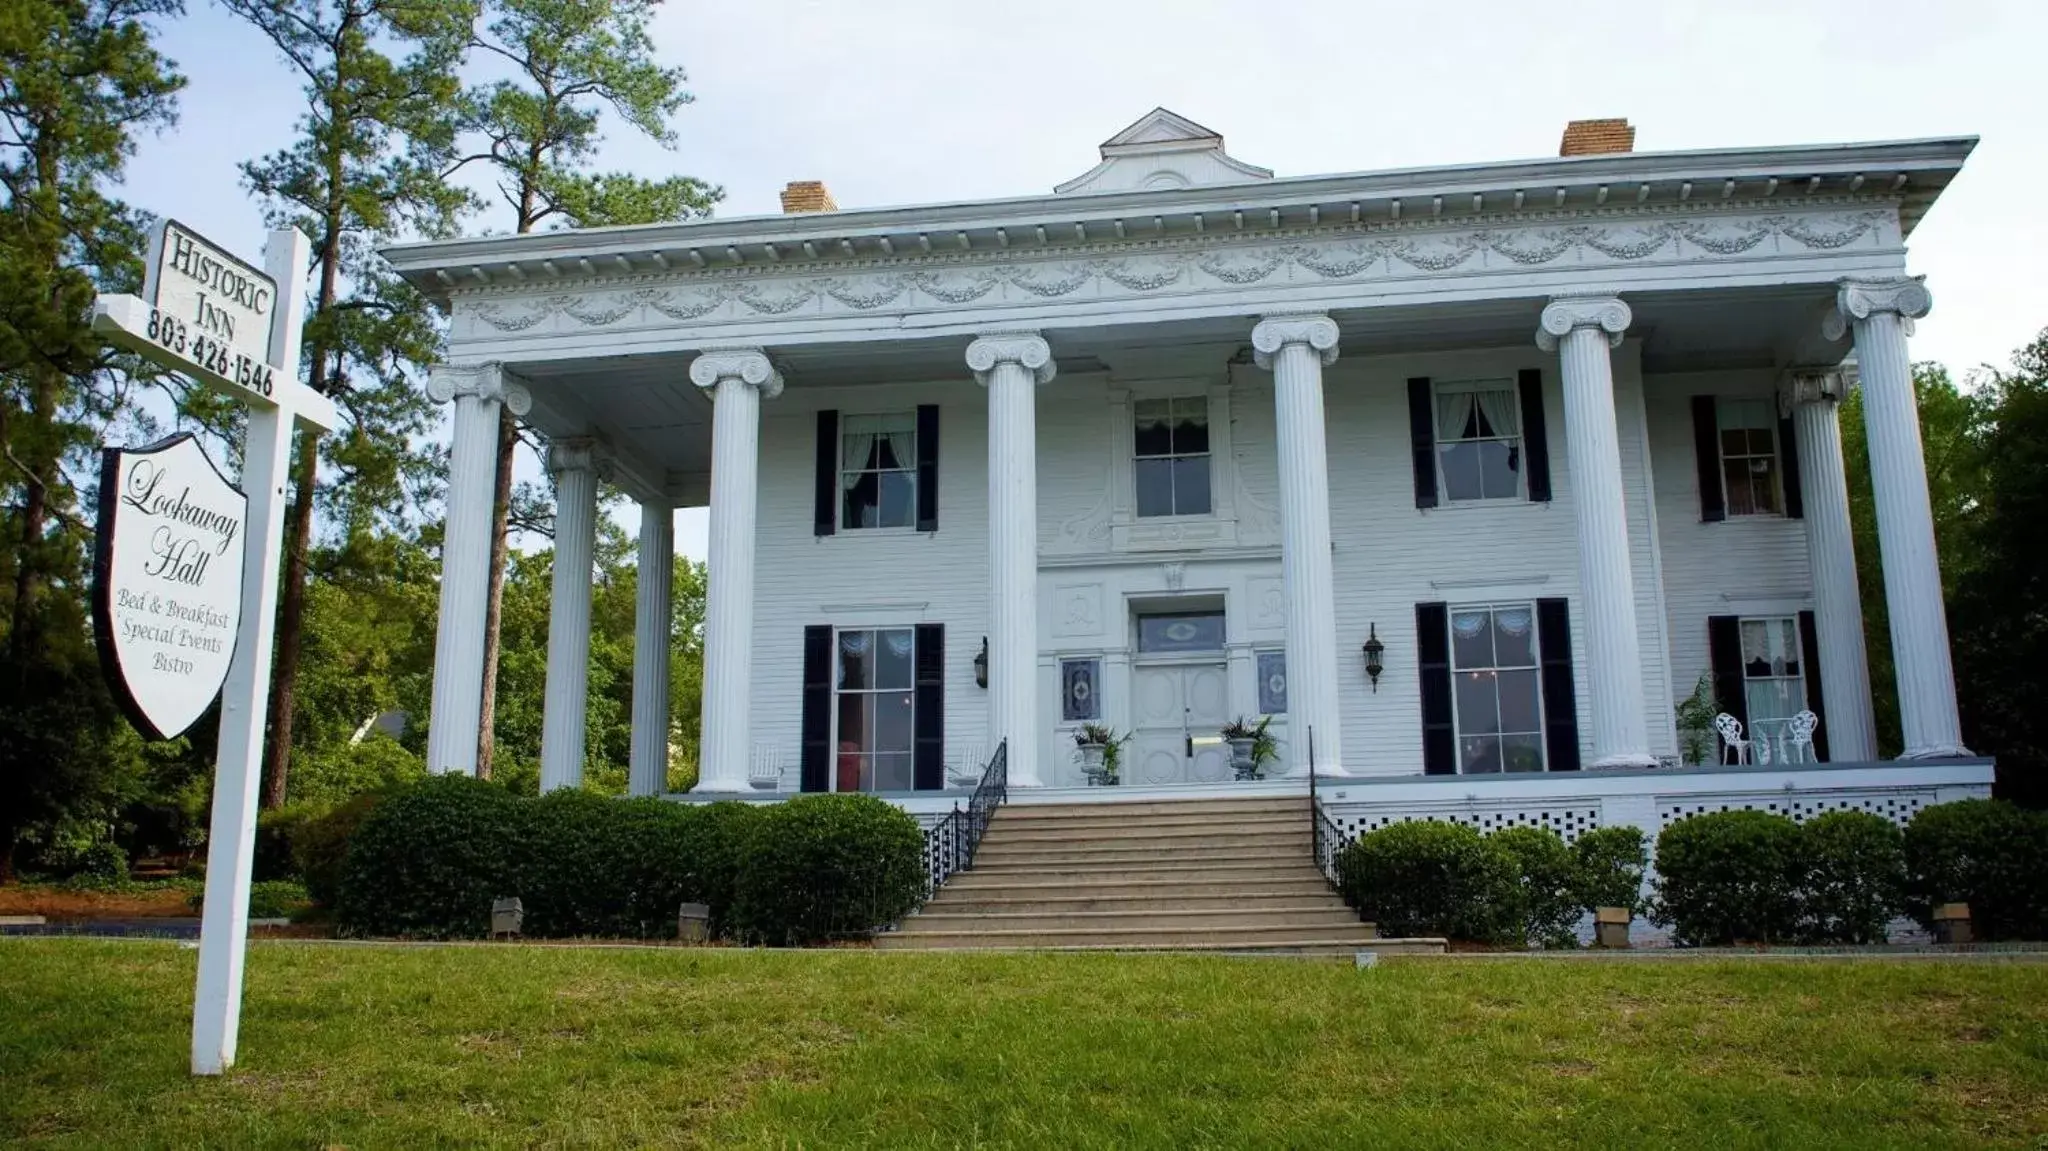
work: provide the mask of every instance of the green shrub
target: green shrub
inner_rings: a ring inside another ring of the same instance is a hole
[[[1999,800],[1968,800],[1922,808],[1904,833],[1908,910],[1930,928],[1933,906],[1958,901],[1969,905],[1974,933],[1983,940],[2048,939],[2048,813],[2030,811]]]
[[[1626,824],[1594,829],[1581,833],[1573,845],[1579,884],[1578,904],[1587,911],[1601,907],[1623,907],[1638,915],[1643,909],[1643,881],[1648,858],[1646,840],[1643,830]]]
[[[910,815],[872,795],[806,795],[763,809],[745,840],[736,884],[734,926],[741,936],[773,945],[799,944],[864,933],[906,915],[922,897],[926,880],[922,831]]]
[[[252,919],[274,919],[289,918],[308,909],[313,902],[304,885],[290,880],[266,880],[251,883],[247,915]],[[204,891],[203,886],[191,892],[188,902],[195,913],[204,913]]]
[[[1671,926],[1679,942],[1688,945],[1722,945],[1743,942],[1787,942],[1798,934],[1804,881],[1803,846],[1799,826],[1785,816],[1759,811],[1736,810],[1690,816],[1666,827],[1657,839],[1657,921]]]
[[[364,792],[332,809],[304,821],[295,831],[291,839],[291,851],[295,870],[315,903],[331,908],[337,902],[350,841],[384,796],[384,791]]]
[[[1857,944],[1885,942],[1887,924],[1902,911],[1904,879],[1903,835],[1896,825],[1881,816],[1861,811],[1836,811],[1817,816],[1801,825],[1802,850],[1807,880],[1802,893],[1802,935],[1811,942]]]
[[[521,831],[516,838],[514,879],[500,894],[520,896],[524,910],[523,933],[534,937],[630,936],[630,878],[621,872],[622,805],[617,801],[578,789],[560,789],[537,799],[519,801]]]
[[[1584,914],[1579,895],[1581,885],[1579,871],[1572,849],[1552,829],[1523,826],[1504,828],[1486,837],[1486,842],[1513,862],[1517,875],[1517,889],[1513,907],[1523,939],[1529,944],[1552,948],[1576,947],[1575,927]]]
[[[516,874],[509,855],[525,826],[519,800],[498,785],[458,775],[436,776],[386,798],[365,818],[350,844],[335,905],[338,927],[346,934],[440,938],[478,937],[487,933],[492,899],[511,893]]]
[[[253,875],[256,882],[294,878],[300,875],[293,851],[293,843],[306,825],[318,816],[318,810],[308,804],[289,804],[283,807],[259,812],[253,844]]]
[[[689,815],[678,826],[679,835],[656,846],[665,858],[661,874],[672,878],[673,887],[664,893],[672,898],[665,912],[668,931],[673,931],[677,905],[685,901],[706,903],[710,911],[710,929],[715,936],[734,934],[738,879],[748,839],[769,806],[734,801],[688,806],[648,799]]]
[[[1362,837],[1345,847],[1338,860],[1341,887],[1348,901],[1387,936],[1437,935],[1486,942],[1511,942],[1520,930],[1515,863],[1472,828],[1458,823],[1417,820],[1396,823]]]

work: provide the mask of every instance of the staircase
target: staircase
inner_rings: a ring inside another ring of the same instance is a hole
[[[1313,861],[1308,800],[1282,798],[1155,801],[1081,805],[1004,805],[994,814],[970,869],[953,875],[923,909],[875,940],[879,949],[999,949],[1348,954],[1366,946],[1379,951],[1442,952],[1442,940],[1384,940],[1333,892]]]

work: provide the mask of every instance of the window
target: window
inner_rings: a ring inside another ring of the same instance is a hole
[[[1142,653],[1209,652],[1221,650],[1224,643],[1224,618],[1221,612],[1143,615],[1138,616],[1138,650]]]
[[[1516,388],[1510,380],[1438,385],[1437,398],[1437,452],[1445,497],[1452,502],[1520,498],[1522,494],[1519,402]]]
[[[1450,611],[1454,709],[1460,771],[1471,773],[1532,772],[1545,770],[1545,755],[1541,721],[1538,661],[1532,604],[1454,607]]]
[[[916,418],[913,412],[883,415],[847,416],[842,418],[840,475],[842,494],[841,527],[846,529],[915,527],[917,498]]]
[[[1721,398],[1716,407],[1727,515],[1774,515],[1783,513],[1776,439],[1777,421],[1771,399],[1737,399]]]
[[[1743,662],[1744,696],[1752,738],[1777,740],[1783,738],[1789,719],[1807,707],[1799,633],[1796,616],[1740,620],[1741,656]]]
[[[1063,722],[1092,722],[1100,719],[1100,661],[1095,659],[1067,659],[1060,662]]]
[[[845,630],[838,633],[836,693],[836,750],[832,791],[911,790],[914,786],[913,760],[914,714],[914,628],[897,629]]]
[[[1287,683],[1284,651],[1258,651],[1255,656],[1258,685],[1258,706],[1261,713],[1267,715],[1284,715],[1287,710]]]
[[[1208,407],[1205,396],[1137,401],[1134,405],[1134,461],[1137,516],[1209,515],[1211,508]]]

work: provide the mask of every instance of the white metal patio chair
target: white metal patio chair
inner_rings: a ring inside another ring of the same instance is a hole
[[[1816,762],[1813,746],[1813,735],[1821,721],[1813,711],[1803,709],[1787,721],[1786,732],[1787,753],[1785,757],[1787,762]]]
[[[1742,722],[1726,712],[1715,715],[1713,725],[1722,745],[1722,764],[1730,763],[1729,755],[1734,755],[1734,764],[1746,764],[1750,762],[1751,740],[1744,738]]]
[[[749,784],[757,790],[780,790],[783,762],[782,748],[778,745],[763,742],[754,745],[749,766]]]

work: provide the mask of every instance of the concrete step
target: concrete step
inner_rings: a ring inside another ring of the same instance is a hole
[[[982,877],[998,882],[1015,882],[1023,878],[1075,884],[1094,882],[1115,883],[1143,879],[1168,879],[1184,882],[1206,882],[1222,885],[1253,879],[1320,879],[1322,873],[1306,860],[1283,855],[1276,857],[1256,855],[1242,858],[1218,859],[1184,859],[1147,856],[1140,860],[1107,862],[1097,859],[1074,861],[1015,860],[1004,862],[985,862],[978,859],[972,869],[949,879],[948,885],[976,886]]]
[[[1240,899],[1291,898],[1332,892],[1324,878],[1310,866],[1276,865],[1269,874],[1234,874],[1222,877],[1207,871],[1193,875],[1166,873],[1162,875],[1083,872],[1078,875],[1023,875],[1002,872],[979,874],[972,871],[957,873],[947,881],[937,898],[944,899],[955,893],[976,899],[1033,898],[1079,899],[1134,898],[1201,898]]]
[[[925,905],[923,914],[1030,913],[1057,914],[1116,911],[1138,912],[1176,910],[1250,911],[1266,909],[1267,905],[1345,907],[1340,897],[1320,884],[1305,883],[1290,885],[1275,885],[1273,890],[1250,893],[1213,894],[1193,885],[1173,885],[1173,894],[1149,893],[1111,895],[1073,894],[1074,888],[1060,887],[1028,892],[949,890]]]
[[[1297,904],[1275,901],[1236,908],[1170,909],[1032,912],[1006,909],[994,912],[963,912],[933,905],[903,920],[899,928],[904,933],[1092,929],[1134,930],[1173,929],[1209,931],[1221,929],[1283,929],[1300,934],[1315,934],[1326,928],[1343,929],[1361,924],[1356,912],[1342,904]]]
[[[1306,828],[1245,831],[1241,832],[1197,830],[1150,834],[1139,831],[1110,839],[1087,835],[1024,838],[991,834],[979,844],[976,859],[1096,852],[1188,853],[1209,854],[1228,851],[1308,852],[1314,841]]]
[[[1091,836],[1109,838],[1135,834],[1153,835],[1197,831],[1238,831],[1271,830],[1289,831],[1310,826],[1307,811],[1227,813],[1223,814],[1181,813],[1135,817],[1099,813],[1106,809],[1096,808],[1088,814],[1059,819],[1011,819],[1013,812],[1005,809],[990,822],[987,837]]]
[[[1305,841],[1298,844],[1254,844],[1207,847],[1145,848],[1077,846],[1055,849],[1037,848],[1026,850],[978,851],[973,862],[974,870],[1020,870],[1102,868],[1207,866],[1218,869],[1279,863],[1309,864],[1310,849]]]
[[[1278,812],[1293,812],[1306,817],[1308,802],[1305,796],[1234,799],[1154,800],[1084,804],[1042,804],[1012,801],[1001,806],[996,817],[1000,820],[1058,820],[1095,817],[1220,816],[1231,814],[1268,814]]]
[[[986,947],[1036,948],[1071,946],[1117,947],[1155,945],[1177,948],[1193,945],[1231,949],[1249,949],[1275,945],[1298,946],[1305,942],[1321,945],[1344,944],[1360,947],[1371,945],[1378,937],[1371,925],[1356,922],[1346,925],[1317,926],[1306,930],[1274,927],[1177,927],[1123,928],[1107,925],[1092,927],[895,931],[876,936],[877,947],[981,948]]]
[[[877,936],[876,949],[893,951],[956,950],[1149,953],[1340,957],[1349,958],[1361,950],[1383,955],[1443,954],[1448,949],[1444,938],[1384,938],[1364,942],[1310,938],[1276,939],[1253,943],[1234,941],[1184,944],[1142,943],[1030,945],[1007,943],[981,943],[953,940],[935,946],[933,936],[906,936],[896,933]]]

